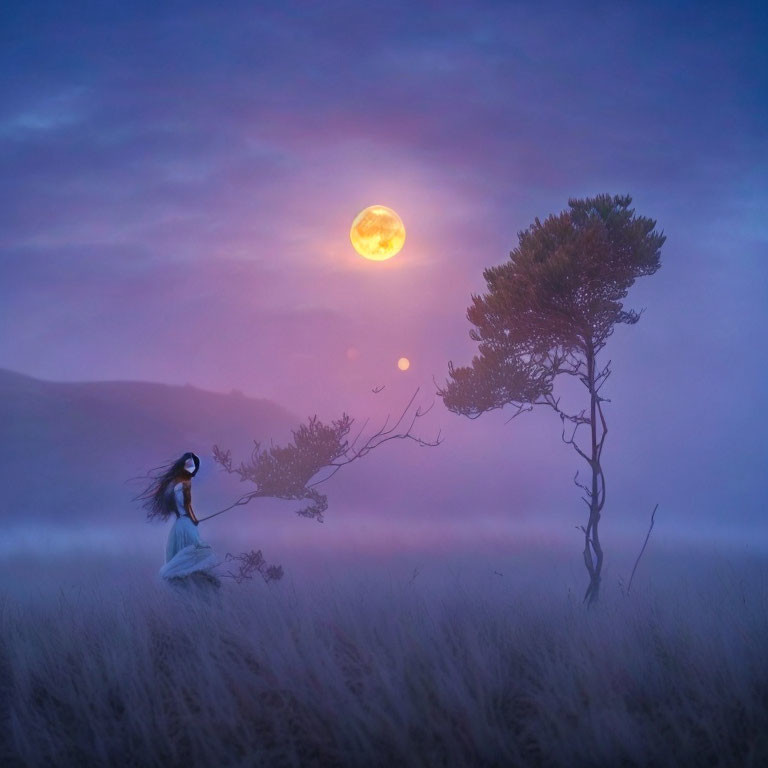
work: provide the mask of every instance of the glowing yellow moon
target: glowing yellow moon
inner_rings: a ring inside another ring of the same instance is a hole
[[[402,371],[406,371],[410,366],[410,362],[408,358],[402,357],[398,359],[397,364],[398,368]]]
[[[401,250],[405,241],[405,229],[402,221],[395,211],[385,206],[379,205],[368,206],[354,218],[350,232],[350,239],[356,251],[362,256],[370,260],[381,261],[389,259]]]

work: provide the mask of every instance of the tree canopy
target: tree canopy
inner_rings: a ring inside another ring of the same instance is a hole
[[[569,209],[540,221],[538,217],[530,227],[518,234],[518,245],[505,263],[483,270],[488,289],[484,295],[473,295],[466,315],[474,327],[469,335],[480,344],[470,366],[456,367],[449,363],[450,380],[440,392],[448,409],[471,417],[508,404],[535,404],[551,394],[554,377],[561,373],[574,373],[576,355],[596,355],[619,323],[635,324],[641,313],[623,306],[628,290],[638,277],[654,274],[660,266],[660,250],[666,237],[655,230],[655,220],[635,215],[629,195],[605,196],[569,200]]]

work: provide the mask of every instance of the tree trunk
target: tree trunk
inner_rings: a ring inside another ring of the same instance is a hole
[[[596,389],[596,357],[591,339],[587,345],[587,384],[590,394],[591,451],[589,461],[592,474],[591,490],[589,497],[590,510],[588,523],[585,529],[585,539],[584,560],[590,579],[583,601],[590,605],[598,601],[603,561],[603,552],[599,537],[599,526],[602,504],[599,491],[602,472],[600,464],[600,445],[598,441],[597,424],[598,395]]]

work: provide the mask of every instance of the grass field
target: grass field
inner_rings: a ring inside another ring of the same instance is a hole
[[[33,588],[19,565],[3,569],[0,596],[0,764],[4,766],[708,766],[768,766],[768,579],[765,561],[711,566],[704,560],[694,568],[638,584],[629,597],[611,585],[596,608],[586,611],[575,593],[489,576],[426,581],[405,572],[401,578],[259,583],[225,583],[220,590],[172,589],[139,570],[103,577],[85,568],[64,580],[49,572],[46,583]]]

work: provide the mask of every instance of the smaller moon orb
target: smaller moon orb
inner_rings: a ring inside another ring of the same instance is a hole
[[[398,358],[397,364],[398,368],[402,371],[406,371],[410,367],[410,363],[409,359],[405,357]]]
[[[359,254],[369,260],[380,261],[386,260],[397,254],[403,247],[405,240],[405,229],[402,221],[395,211],[383,205],[373,205],[364,209],[354,218],[350,232],[350,239],[353,246]]]
[[[346,358],[351,361],[357,360],[360,356],[360,352],[358,348],[353,346],[351,346],[346,349]]]

